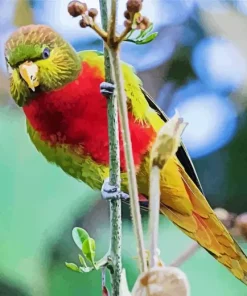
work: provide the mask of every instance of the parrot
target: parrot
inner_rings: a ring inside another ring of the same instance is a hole
[[[47,161],[58,166],[66,173],[76,179],[85,183],[95,190],[101,190],[102,186],[109,175],[109,151],[107,109],[107,100],[104,93],[110,90],[110,86],[100,87],[105,83],[104,57],[103,53],[93,50],[89,50],[78,52],[58,33],[50,27],[45,25],[32,24],[19,28],[11,34],[5,44],[4,53],[9,74],[10,88],[10,94],[17,105],[22,108],[26,118],[26,129],[31,141],[39,152],[44,156]],[[193,164],[182,141],[176,154],[170,158],[161,170],[160,183],[160,213],[172,221],[181,231],[194,240],[237,278],[247,285],[247,257],[238,244],[218,218],[206,199]],[[169,119],[145,90],[133,67],[125,62],[121,61],[124,89],[126,93],[129,125],[131,137],[133,155],[139,194],[148,200],[149,196],[150,152],[153,144],[159,131]],[[121,191],[128,193],[128,182],[122,137],[119,131],[120,147]]]

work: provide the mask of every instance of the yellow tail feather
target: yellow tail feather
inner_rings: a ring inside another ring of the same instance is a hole
[[[173,166],[176,165],[184,186],[184,191],[180,190],[180,192],[185,192],[185,194],[179,196],[181,203],[187,204],[187,213],[182,206],[181,212],[177,201],[179,191],[174,190],[174,195],[167,196],[167,186],[161,183],[161,212],[165,215],[183,231],[183,232],[196,241],[204,248],[219,262],[228,268],[232,274],[244,283],[247,284],[247,257],[232,237],[228,231],[217,217],[212,209],[203,195],[184,170],[179,163],[173,161]],[[165,168],[162,172],[163,177],[166,174],[165,182],[168,182],[167,177],[167,171]],[[174,201],[174,208],[173,205],[173,199]]]

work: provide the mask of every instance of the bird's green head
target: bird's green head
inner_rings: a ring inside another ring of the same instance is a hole
[[[79,75],[81,68],[81,62],[76,52],[61,36],[48,26],[42,25],[29,25],[20,28],[10,36],[5,45],[5,57],[10,78],[10,91],[13,98],[19,106],[23,106],[29,103],[31,99],[35,99],[36,94],[42,92],[48,92],[57,89],[74,80]]]

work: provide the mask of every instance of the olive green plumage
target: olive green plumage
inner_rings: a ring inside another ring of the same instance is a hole
[[[10,79],[10,90],[14,99],[19,106],[23,106],[27,101],[35,97],[35,93],[30,90],[27,85],[20,76],[19,67],[22,62],[29,61],[35,61],[35,62],[39,68],[39,87],[41,91],[48,91],[57,89],[69,82],[73,81],[78,75],[81,69],[81,60],[75,51],[59,34],[52,30],[48,26],[42,25],[28,25],[30,26],[21,27],[10,36],[5,45],[5,56],[8,69],[11,74]],[[50,53],[49,60],[43,58],[42,54],[47,47]]]

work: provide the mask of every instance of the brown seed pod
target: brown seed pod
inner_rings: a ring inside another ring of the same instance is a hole
[[[90,10],[89,8],[88,15],[94,19],[98,14],[98,10],[95,8],[91,8]]]
[[[127,9],[124,13],[124,17],[128,20],[130,20],[131,16],[128,10]]]
[[[79,23],[80,25],[80,27],[85,28],[89,25],[88,24],[85,19],[86,18],[82,18]]]
[[[68,10],[69,14],[73,17],[77,17],[83,14],[87,11],[87,7],[86,3],[82,3],[79,1],[71,1],[68,5]]]
[[[132,13],[136,13],[140,11],[142,8],[142,1],[140,0],[128,0],[126,6],[128,11]]]

